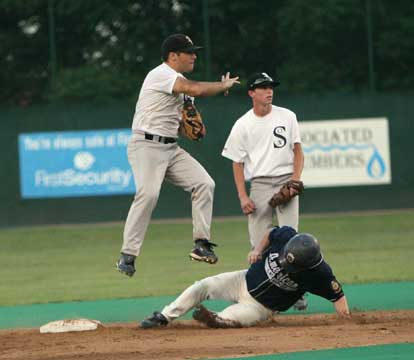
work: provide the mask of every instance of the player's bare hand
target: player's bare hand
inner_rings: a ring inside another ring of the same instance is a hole
[[[334,306],[336,311],[338,315],[341,319],[349,320],[351,319],[351,315],[349,309],[349,308],[346,297],[344,296],[337,300],[338,301],[334,302]]]
[[[221,80],[224,84],[226,91],[225,89],[224,95],[227,96],[229,92],[229,89],[235,84],[240,84],[239,77],[235,77],[231,78],[230,76],[230,72],[227,72],[226,75],[222,75]]]
[[[241,208],[244,214],[247,215],[252,213],[256,210],[256,206],[254,202],[247,196],[243,196],[245,197],[241,197],[240,200]]]
[[[262,258],[262,254],[261,253],[254,249],[253,250],[249,252],[248,256],[248,260],[249,264],[252,264],[256,262]]]

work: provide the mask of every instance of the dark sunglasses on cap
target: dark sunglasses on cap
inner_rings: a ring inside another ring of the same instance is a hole
[[[264,73],[257,73],[252,75],[249,79],[247,83],[248,90],[252,90],[258,87],[263,87],[268,86],[275,87],[279,85],[279,81],[276,81],[271,78],[268,74]]]

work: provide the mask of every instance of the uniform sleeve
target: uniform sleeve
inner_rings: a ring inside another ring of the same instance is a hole
[[[281,247],[285,245],[293,236],[297,234],[297,233],[293,228],[288,226],[284,226],[280,227],[276,226],[277,227],[273,228],[269,234],[269,238],[271,246],[272,245],[280,245]]]
[[[318,280],[313,283],[312,287],[309,291],[314,294],[322,297],[332,302],[334,302],[345,296],[341,284],[337,280],[334,275],[331,269],[327,263],[323,262],[321,266],[318,270]]]
[[[298,122],[295,114],[293,112],[292,135],[292,149],[295,143],[301,143],[301,139],[300,134]]]
[[[243,163],[247,155],[247,152],[244,145],[243,134],[241,126],[237,122],[233,127],[222,151],[222,156],[227,158],[235,162]]]
[[[177,78],[180,74],[172,70],[168,69],[161,70],[153,73],[151,77],[150,85],[149,85],[151,89],[157,91],[169,94],[172,94],[174,85]]]

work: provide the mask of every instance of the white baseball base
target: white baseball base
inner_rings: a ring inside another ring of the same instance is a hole
[[[40,327],[40,333],[58,333],[80,331],[87,331],[96,330],[101,323],[101,322],[96,320],[82,319],[69,319],[67,320],[61,320],[50,322]]]

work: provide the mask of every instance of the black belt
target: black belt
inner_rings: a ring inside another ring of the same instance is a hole
[[[167,137],[145,133],[145,139],[147,140],[151,140],[166,144],[173,143],[177,142],[175,138]]]

